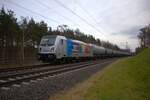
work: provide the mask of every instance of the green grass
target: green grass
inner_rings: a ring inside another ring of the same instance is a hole
[[[62,94],[58,96],[56,95],[54,100],[56,99],[59,100],[150,100],[150,49],[145,49],[139,54],[133,57],[123,59],[116,62],[110,65],[105,69],[101,72],[99,72],[97,73],[88,80],[71,89],[69,92],[65,92]]]

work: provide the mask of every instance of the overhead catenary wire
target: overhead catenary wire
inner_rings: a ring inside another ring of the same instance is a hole
[[[92,19],[97,25],[97,22],[95,18],[82,6],[80,5],[82,4],[77,3],[78,6],[87,14],[90,19]]]
[[[80,27],[82,26],[80,25],[73,20],[68,17],[63,15],[56,11],[55,12],[55,13],[67,20],[68,20],[74,24]],[[42,6],[46,7],[48,9],[53,9],[47,5],[39,0],[35,0],[36,2]],[[86,30],[87,30],[87,29],[86,28]]]
[[[79,15],[75,12],[66,6],[61,2],[58,0],[54,0],[55,2],[70,12],[74,15],[77,16],[77,17],[88,25],[92,27],[94,29],[99,32],[103,35],[104,35],[103,31],[102,33],[101,30],[97,29],[94,25],[91,24],[86,20]]]
[[[87,14],[89,18],[93,20],[95,24],[98,24],[96,19],[84,8],[81,4],[77,3],[78,6]],[[99,28],[100,28],[100,27],[99,26]]]
[[[80,25],[76,23],[68,17],[65,16],[61,14],[56,11],[55,12],[55,13],[67,20],[68,20],[79,26],[80,26]],[[41,4],[40,5],[45,7],[49,9],[53,9],[39,0],[34,0],[37,2],[39,3],[37,4]]]
[[[90,12],[86,10],[83,6],[78,3],[77,2],[78,5],[89,17],[90,18],[96,23],[94,24],[97,24],[97,20],[89,13]]]
[[[24,7],[12,1],[8,1],[12,3],[9,4],[12,4],[27,11],[31,13],[33,13],[44,18],[48,20],[50,20],[56,23],[59,23],[59,21],[49,18],[39,13]],[[7,2],[6,0],[5,2]]]

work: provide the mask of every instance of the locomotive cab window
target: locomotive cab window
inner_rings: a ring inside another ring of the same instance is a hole
[[[40,43],[41,46],[51,46],[55,44],[56,37],[52,36],[48,37],[43,37]]]

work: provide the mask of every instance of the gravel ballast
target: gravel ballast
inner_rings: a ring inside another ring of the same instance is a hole
[[[9,88],[4,89],[0,89],[0,100],[48,100],[49,96],[51,96],[56,93],[60,91],[65,90],[70,88],[76,84],[80,82],[81,82],[89,77],[96,72],[100,70],[112,62],[116,60],[115,59],[113,60],[109,60],[106,62],[105,60],[105,63],[101,62],[101,64],[92,66],[79,69],[71,71],[61,74],[49,77],[46,77],[42,79],[39,79],[35,81],[34,80],[29,82],[20,84],[21,85],[16,85],[12,86]]]

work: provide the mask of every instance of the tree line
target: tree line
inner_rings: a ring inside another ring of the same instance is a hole
[[[24,45],[24,47],[30,46],[33,47],[39,44],[40,42],[41,37],[45,35],[62,35],[67,37],[68,38],[80,40],[87,43],[92,43],[101,46],[118,50],[120,49],[117,45],[113,44],[108,41],[103,41],[99,39],[97,39],[93,36],[92,35],[88,35],[80,31],[78,28],[74,30],[69,28],[67,25],[60,25],[56,28],[58,29],[52,29],[52,27],[48,27],[47,23],[43,21],[37,22],[32,18],[30,19],[24,18],[26,17],[21,17],[21,20],[17,21],[19,20],[15,17],[15,13],[11,10],[7,10],[7,11],[3,8],[1,8],[0,13],[0,46],[1,48],[14,47],[20,47]]]
[[[143,50],[143,48],[150,48],[150,24],[143,27],[144,28],[139,29],[139,32],[137,36],[139,40],[140,46],[136,48],[135,52],[136,50],[136,54],[137,53]]]
[[[140,31],[138,35],[138,37],[140,41],[140,46],[141,48],[150,47],[150,24],[140,29]]]

